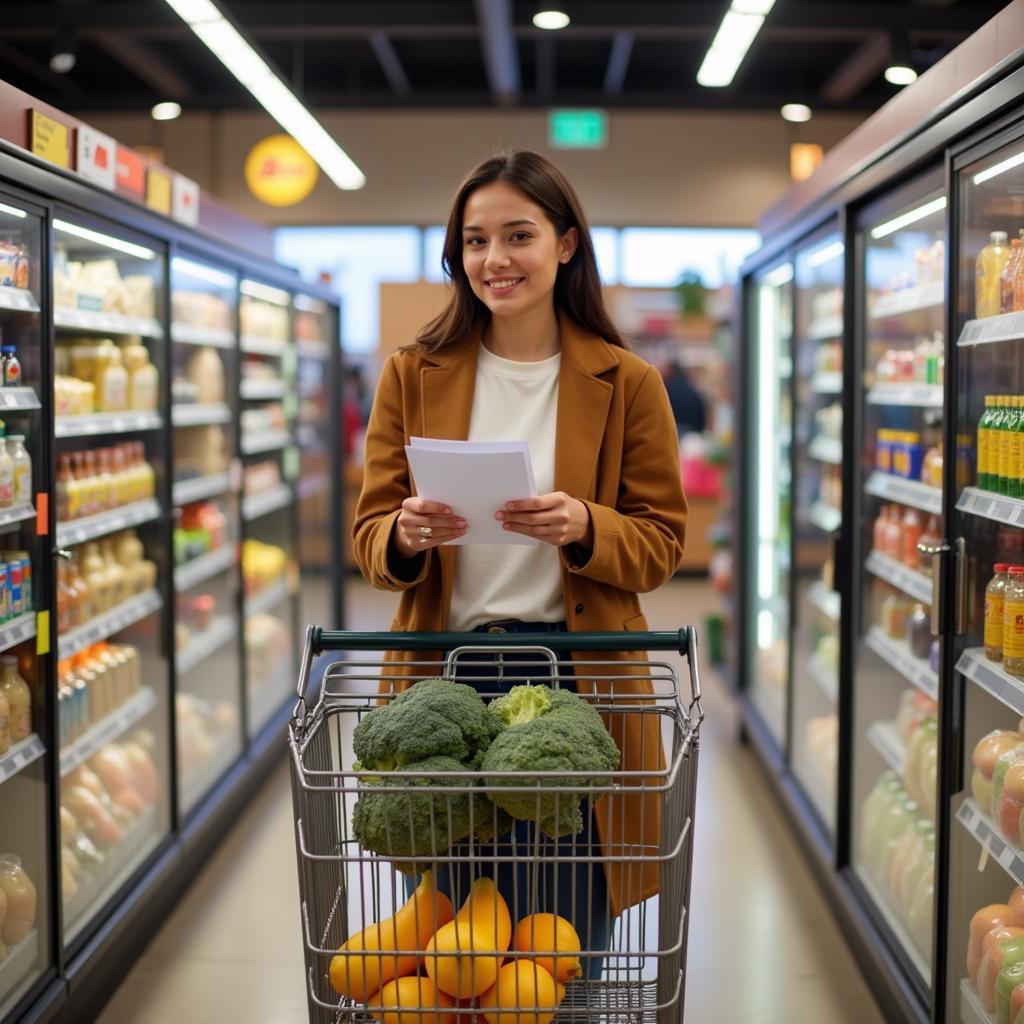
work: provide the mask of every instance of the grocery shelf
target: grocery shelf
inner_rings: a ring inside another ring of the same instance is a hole
[[[241,755],[240,747],[236,744],[223,747],[218,743],[209,757],[179,779],[179,804],[186,813],[211,787]]]
[[[238,635],[238,627],[236,622],[231,616],[216,616],[208,629],[192,638],[187,645],[176,653],[176,669],[179,676],[189,672],[219,650]]]
[[[9,948],[5,957],[0,964],[0,998],[9,1005],[14,995],[19,995],[15,990],[17,986],[27,984],[30,980],[39,955],[39,932],[34,928],[16,945]]]
[[[843,315],[833,315],[814,320],[808,326],[805,338],[809,341],[816,341],[836,339],[841,339],[843,332]]]
[[[974,989],[969,979],[965,978],[960,981],[961,1000],[960,1005],[960,1015],[962,1024],[994,1024],[994,1018],[990,1017],[986,1011],[978,994]]]
[[[229,423],[233,417],[230,407],[225,403],[210,403],[208,404],[177,404],[172,407],[172,422],[174,426],[182,427]]]
[[[91,516],[63,523],[57,523],[56,534],[57,544],[62,547],[73,546],[87,541],[149,522],[158,519],[161,515],[161,507],[156,499],[150,498]]]
[[[999,701],[1024,717],[1024,680],[1011,675],[1005,671],[1000,663],[991,661],[985,657],[983,647],[964,649],[957,662],[956,670],[983,689]]]
[[[58,659],[64,659],[92,645],[110,637],[162,609],[163,599],[158,588],[150,588],[109,610],[95,617],[86,624],[58,637]]]
[[[1024,340],[1024,312],[1015,312],[992,317],[970,320],[965,323],[957,342],[958,347],[968,347],[984,344]]]
[[[839,622],[841,607],[841,597],[836,591],[828,589],[821,580],[817,580],[808,588],[807,595],[810,603],[829,619],[835,622]]]
[[[957,819],[960,823],[1019,886],[1024,885],[1024,853],[1015,845],[1008,842],[1002,835],[993,821],[973,797],[967,797],[962,802],[957,812]]]
[[[811,442],[807,450],[809,457],[827,463],[841,465],[842,461],[842,440],[817,435]]]
[[[941,515],[942,507],[942,489],[902,477],[878,471],[873,471],[865,484],[866,493],[905,505],[914,507],[932,514]]]
[[[863,868],[858,866],[856,872],[858,880],[868,893],[874,907],[882,917],[891,932],[903,948],[921,979],[927,980],[931,978],[931,968],[886,897]]]
[[[867,740],[879,754],[887,765],[902,779],[904,771],[906,758],[906,751],[893,722],[885,721],[876,721],[869,726],[866,735]]]
[[[43,756],[45,749],[39,736],[34,733],[24,739],[10,746],[6,753],[0,756],[0,785]]]
[[[180,592],[190,589],[228,570],[237,563],[237,552],[234,544],[229,542],[223,546],[191,560],[175,568],[174,573],[175,589]]]
[[[6,286],[0,286],[0,309],[29,312],[39,312],[40,308],[37,298],[30,290]]]
[[[64,777],[95,754],[99,749],[108,743],[114,741],[156,708],[159,702],[154,689],[144,686],[139,692],[90,729],[81,737],[60,753],[60,776]]]
[[[287,581],[283,579],[277,582],[265,587],[253,595],[245,595],[245,614],[246,618],[267,612],[291,597],[291,593]]]
[[[815,684],[831,702],[835,703],[838,696],[838,685],[837,672],[828,668],[817,653],[813,653],[807,661],[807,671],[809,676]]]
[[[57,306],[54,310],[54,323],[56,327],[106,334],[135,335],[153,339],[163,337],[163,329],[159,321],[151,317],[137,317],[108,312],[71,309]]]
[[[157,430],[163,427],[163,418],[158,411],[145,410],[56,417],[54,430],[56,438],[83,437]]]
[[[243,335],[240,339],[240,348],[245,353],[279,357],[283,356],[286,349],[286,342],[250,335]]]
[[[36,509],[31,505],[22,505],[0,510],[0,533],[4,533],[19,529],[22,523],[36,518]]]
[[[173,485],[173,501],[176,506],[184,505],[209,498],[223,495],[231,491],[231,481],[229,473],[225,472],[206,475],[188,480],[177,482]]]
[[[816,373],[810,378],[810,390],[815,393],[822,394],[841,394],[843,381],[841,371],[825,371]]]
[[[871,306],[869,312],[869,319],[874,320],[906,314],[912,312],[934,308],[943,305],[945,296],[943,281],[936,281],[913,287],[901,289],[879,297]]]
[[[941,409],[944,404],[944,386],[940,384],[910,383],[877,383],[869,390],[867,396],[867,404],[899,406],[910,406]]]
[[[331,479],[329,475],[325,473],[321,473],[299,479],[297,490],[299,500],[306,500],[324,492],[330,489],[331,483]]]
[[[815,502],[811,507],[808,513],[808,521],[828,533],[832,533],[840,527],[842,518],[840,510],[827,505],[822,502]]]
[[[865,637],[865,644],[918,689],[934,700],[938,699],[939,680],[937,675],[924,660],[915,658],[905,643],[894,640],[886,635],[878,625],[871,627]]]
[[[270,489],[256,494],[244,497],[242,503],[242,515],[244,520],[251,521],[278,510],[288,507],[293,504],[294,499],[291,487],[287,484],[281,483]]]
[[[7,410],[18,411],[22,410],[27,411],[41,409],[41,401],[32,387],[0,387],[0,408]]]
[[[296,343],[296,349],[297,355],[301,358],[315,359],[322,361],[329,361],[330,357],[330,346],[326,341],[308,339],[304,340],[299,339]]]
[[[1024,500],[1007,497],[974,487],[965,487],[959,496],[956,507],[960,511],[1010,525],[1024,527]]]
[[[34,611],[25,613],[0,626],[0,653],[36,636],[36,615]]]
[[[236,348],[236,336],[234,331],[228,328],[219,328],[177,323],[171,323],[171,339],[177,343],[228,349]]]
[[[269,452],[283,449],[291,443],[291,436],[288,431],[283,429],[263,432],[255,436],[243,436],[241,442],[241,451],[247,455]]]
[[[243,380],[240,385],[240,396],[246,400],[271,400],[283,398],[287,391],[286,383],[282,380],[273,379],[265,380],[256,379],[252,380]]]
[[[865,563],[865,569],[873,575],[889,583],[915,599],[930,606],[932,602],[932,579],[924,574],[909,568],[899,561],[876,550],[872,550]]]

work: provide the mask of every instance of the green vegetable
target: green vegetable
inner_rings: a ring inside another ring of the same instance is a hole
[[[609,785],[608,773],[619,768],[620,753],[596,709],[571,691],[544,686],[523,685],[513,687],[508,694],[493,701],[488,707],[498,733],[482,758],[481,770],[487,773],[543,771],[556,773],[575,772],[594,773],[582,784],[597,787]],[[579,780],[536,780],[537,789],[532,792],[503,792],[502,788],[531,786],[529,778],[512,779],[500,774],[488,774],[486,781],[496,805],[516,819],[536,821],[543,832],[553,838],[577,833],[584,827],[580,804],[585,794],[572,788]]]

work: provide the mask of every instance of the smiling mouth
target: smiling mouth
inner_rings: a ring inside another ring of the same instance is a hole
[[[526,278],[504,278],[502,279],[492,279],[485,282],[488,288],[493,292],[509,292]]]

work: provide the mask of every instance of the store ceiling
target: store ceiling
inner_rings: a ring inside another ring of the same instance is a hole
[[[924,71],[1006,5],[982,0],[873,0],[866,2],[778,0],[731,87],[707,90],[696,83],[697,70],[729,0],[565,0],[541,5],[525,0],[220,0],[221,4],[311,107],[506,106],[599,106],[776,109],[784,102],[804,102],[816,109],[871,111],[898,91],[882,77],[892,46],[907,45],[917,70]],[[163,0],[32,0],[5,6],[0,22],[0,77],[55,106],[74,112],[147,109],[157,101],[174,99],[188,109],[243,109],[255,106],[251,98]],[[531,16],[542,7],[559,7],[571,14],[571,26],[555,33],[534,28]],[[78,62],[68,74],[55,74],[48,65],[56,43],[72,39]]]

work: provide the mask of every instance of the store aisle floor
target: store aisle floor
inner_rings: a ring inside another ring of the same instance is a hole
[[[761,1024],[871,1024],[879,1020],[869,994],[752,754],[736,744],[736,710],[715,674],[706,672],[696,836],[686,1018],[688,1022],[739,1021]],[[280,769],[245,813],[100,1017],[98,1024],[299,1024],[306,1019],[291,802],[284,753]],[[676,581],[643,600],[652,628],[672,628],[687,622],[700,622],[714,599],[704,583]],[[394,597],[355,582],[349,587],[350,626],[359,629],[384,629],[391,620]]]

